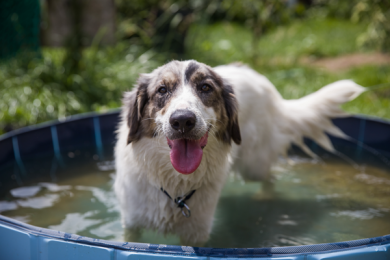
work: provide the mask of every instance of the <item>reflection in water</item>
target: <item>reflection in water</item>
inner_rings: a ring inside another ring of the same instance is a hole
[[[105,224],[97,226],[96,228],[90,230],[90,233],[97,237],[102,238],[111,238],[111,240],[114,240],[121,241],[123,236],[122,232],[123,233],[124,232],[120,222],[119,219],[113,221],[105,223]]]
[[[0,201],[0,213],[4,211],[9,211],[17,209],[18,207],[16,203],[12,201],[8,202],[10,201]]]
[[[63,221],[58,225],[52,225],[47,228],[63,231],[70,233],[78,234],[78,233],[90,228],[91,227],[102,222],[101,220],[91,219],[89,218],[93,216],[98,212],[90,211],[83,214],[77,213],[68,213]]]
[[[352,220],[358,219],[361,220],[365,220],[372,219],[376,217],[382,217],[385,215],[382,213],[390,211],[387,209],[376,209],[370,208],[366,210],[357,210],[353,211],[351,210],[347,210],[335,212],[330,213],[331,216],[340,217],[344,216],[348,217]]]
[[[38,209],[42,209],[50,207],[52,207],[58,200],[60,196],[57,194],[47,194],[43,196],[30,198],[22,200],[17,200],[17,204],[21,206],[21,207]]]
[[[390,185],[390,179],[388,179],[376,177],[372,175],[364,174],[366,173],[360,173],[362,174],[357,174],[355,177],[355,179],[370,185],[371,184],[383,184]]]
[[[14,198],[15,197],[24,198],[34,196],[40,191],[41,187],[39,186],[31,186],[29,187],[21,187],[10,190],[10,192]]]
[[[292,163],[281,163],[274,167],[274,193],[265,193],[260,184],[253,182],[245,182],[237,175],[232,173],[223,191],[217,208],[213,230],[210,239],[206,245],[210,247],[253,247],[290,246],[343,241],[390,234],[390,173],[373,167],[362,167],[356,168],[346,164],[327,164],[294,157]],[[131,240],[121,226],[119,208],[112,187],[113,170],[110,163],[101,163],[87,170],[84,166],[81,170],[69,169],[68,178],[54,183],[46,182],[11,190],[6,197],[0,199],[0,212],[7,216],[35,225],[91,237],[118,241]],[[179,244],[179,238],[173,235],[164,236],[149,230],[141,230],[136,242],[171,244]],[[110,171],[103,172],[97,169]]]

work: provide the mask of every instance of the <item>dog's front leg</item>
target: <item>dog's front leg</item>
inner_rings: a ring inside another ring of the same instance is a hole
[[[270,178],[260,181],[261,191],[258,196],[264,199],[266,198],[269,199],[275,198],[276,194],[275,185],[275,181],[273,178]]]
[[[141,229],[139,228],[124,228],[124,239],[122,239],[126,242],[139,242],[140,238],[142,234],[141,233]]]
[[[196,230],[198,231],[193,230],[195,231],[187,230],[189,231],[185,233],[187,234],[181,234],[180,237],[180,244],[184,246],[201,247],[205,246],[205,245],[209,238],[209,232],[201,229]]]
[[[208,239],[208,238],[203,241],[194,242],[185,240],[185,239],[180,238],[180,244],[183,246],[201,247],[204,247]]]
[[[200,199],[191,205],[191,218],[183,218],[181,222],[177,226],[175,233],[179,235],[181,243],[181,245],[197,247],[201,247],[205,245],[209,238],[212,228],[215,210],[218,200],[219,194],[211,194],[216,191],[210,192],[203,190],[199,190],[200,197],[195,198]]]

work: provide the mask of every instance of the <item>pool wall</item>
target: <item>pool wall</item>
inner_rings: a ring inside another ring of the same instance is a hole
[[[315,259],[390,259],[390,235],[380,237],[335,243],[287,247],[255,248],[199,248],[137,243],[128,243],[100,240],[33,226],[0,215],[0,260],[7,259],[23,260],[82,259],[110,259],[114,260],[127,259],[149,259],[153,258],[176,259],[250,258],[269,259],[300,259],[304,260]],[[119,117],[119,111],[115,111],[105,114],[98,114],[92,113],[68,118],[64,120],[25,128],[0,136],[0,197],[11,188],[29,184],[42,178],[55,181],[58,173],[64,165],[76,164],[81,161],[89,160],[102,162],[113,159],[112,147],[115,142],[115,131]],[[380,119],[355,116],[346,118],[334,120],[335,124],[343,130],[352,140],[330,138],[336,149],[353,160],[363,163],[371,164],[389,169],[390,149],[390,123]],[[326,152],[310,140],[305,140],[311,149],[322,156],[337,157]],[[32,166],[34,161],[51,156],[52,161],[42,162],[38,170]],[[76,153],[92,146],[96,148],[93,153]]]
[[[128,243],[100,240],[32,226],[0,215],[0,259],[30,260],[70,260],[111,260],[134,259],[202,259],[225,258],[245,258],[304,260],[325,259],[347,259],[360,260],[373,259],[380,260],[390,259],[390,235],[381,237],[344,242],[290,247],[252,248],[239,248],[235,249],[225,248],[200,248],[138,243]]]

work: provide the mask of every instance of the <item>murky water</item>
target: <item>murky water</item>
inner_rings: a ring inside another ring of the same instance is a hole
[[[275,178],[275,193],[264,193],[259,183],[246,183],[232,173],[224,189],[217,208],[213,232],[206,246],[213,247],[254,247],[298,245],[344,241],[390,234],[390,171],[369,167],[358,169],[346,164],[321,164],[310,160],[295,158],[293,166],[286,163],[279,163],[273,170]],[[95,165],[91,167],[81,167],[78,174],[72,172],[71,176],[55,183],[41,183],[11,190],[6,197],[0,199],[0,212],[4,215],[34,225],[101,239],[123,241],[124,231],[120,223],[119,209],[112,188],[114,173],[107,165],[99,170]],[[170,244],[179,244],[179,239],[173,235],[163,236],[151,231],[144,231],[139,242]]]

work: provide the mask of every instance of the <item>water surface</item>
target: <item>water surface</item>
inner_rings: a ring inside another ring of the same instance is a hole
[[[295,157],[292,164],[281,162],[273,168],[275,189],[273,193],[264,192],[260,184],[255,182],[244,182],[237,174],[231,173],[220,198],[215,217],[213,232],[206,246],[211,247],[260,247],[301,245],[344,241],[390,234],[390,172],[370,166],[357,168],[344,163],[323,163]],[[42,182],[10,190],[5,197],[0,198],[0,212],[4,215],[33,225],[100,239],[124,241],[124,231],[120,223],[119,207],[112,189],[114,173],[110,163],[96,165],[86,164],[74,169],[68,169],[69,177],[58,178],[57,182]],[[144,231],[138,242],[179,245],[179,238],[173,235],[164,236],[151,231]],[[68,175],[65,169],[61,176]]]

